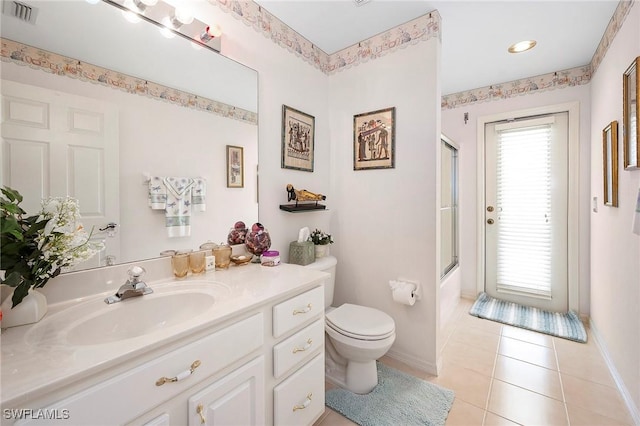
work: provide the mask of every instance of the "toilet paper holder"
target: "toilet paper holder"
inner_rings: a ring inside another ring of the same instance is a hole
[[[398,280],[393,280],[389,281],[389,285],[392,291],[397,288],[403,286],[408,285],[412,285],[414,288],[411,295],[415,296],[416,300],[420,300],[422,296],[422,288],[419,281],[405,279],[400,277]]]

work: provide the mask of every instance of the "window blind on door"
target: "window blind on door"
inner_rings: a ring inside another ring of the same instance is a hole
[[[551,193],[552,180],[551,171],[551,142],[552,132],[550,122],[521,127],[510,124],[497,126],[497,184],[496,203],[498,224],[497,235],[497,290],[535,295],[542,297],[551,297],[552,240]]]

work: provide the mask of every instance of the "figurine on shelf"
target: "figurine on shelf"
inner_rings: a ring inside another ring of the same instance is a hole
[[[303,201],[315,201],[326,200],[326,195],[311,192],[304,189],[302,190],[296,190],[291,183],[286,186],[288,194],[288,201],[296,200],[296,202]]]
[[[260,256],[263,252],[268,251],[271,245],[271,241],[270,236],[268,232],[261,223],[254,223],[252,226],[251,231],[248,232],[245,239],[245,244],[248,251],[253,254],[257,256],[257,262],[260,262]]]
[[[305,189],[299,190],[295,189],[292,184],[287,184],[286,189],[288,196],[288,201],[295,201],[295,204],[290,204],[280,205],[280,209],[291,212],[295,212],[299,211],[324,209],[326,208],[323,204],[318,204],[318,201],[326,200],[326,195],[311,192]]]

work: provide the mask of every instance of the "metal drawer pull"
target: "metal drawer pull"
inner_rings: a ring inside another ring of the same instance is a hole
[[[197,409],[198,410],[196,410],[200,417],[201,424],[205,424],[206,423],[206,419],[204,415],[204,408],[202,404],[198,404]]]
[[[171,378],[162,377],[156,381],[156,386],[160,386],[168,382],[176,382],[184,379],[190,376],[195,370],[197,368],[201,365],[201,361],[196,359],[191,365],[189,370],[186,370],[180,373],[176,376]]]
[[[297,347],[293,349],[293,353],[302,352],[307,350],[311,347],[313,342],[311,338],[309,338],[306,343],[304,347],[300,348]]]
[[[312,393],[309,393],[306,397],[306,398],[305,402],[301,405],[295,405],[293,408],[294,413],[295,411],[304,409],[308,407],[312,401]]]
[[[293,311],[293,315],[301,314],[305,314],[311,311],[312,307],[312,304],[310,303],[303,309],[296,309]]]

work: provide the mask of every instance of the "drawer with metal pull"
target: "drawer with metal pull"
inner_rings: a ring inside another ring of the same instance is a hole
[[[324,311],[324,288],[320,286],[278,304],[273,307],[273,336],[277,338],[303,324],[315,318]]]
[[[324,342],[324,320],[321,318],[297,333],[278,344],[273,348],[274,362],[274,378],[279,378],[294,366],[299,365],[310,358],[319,348],[323,348]]]
[[[324,410],[325,401],[324,376],[324,352],[322,352],[280,384],[274,388],[274,424],[283,426],[290,425],[310,425]]]

